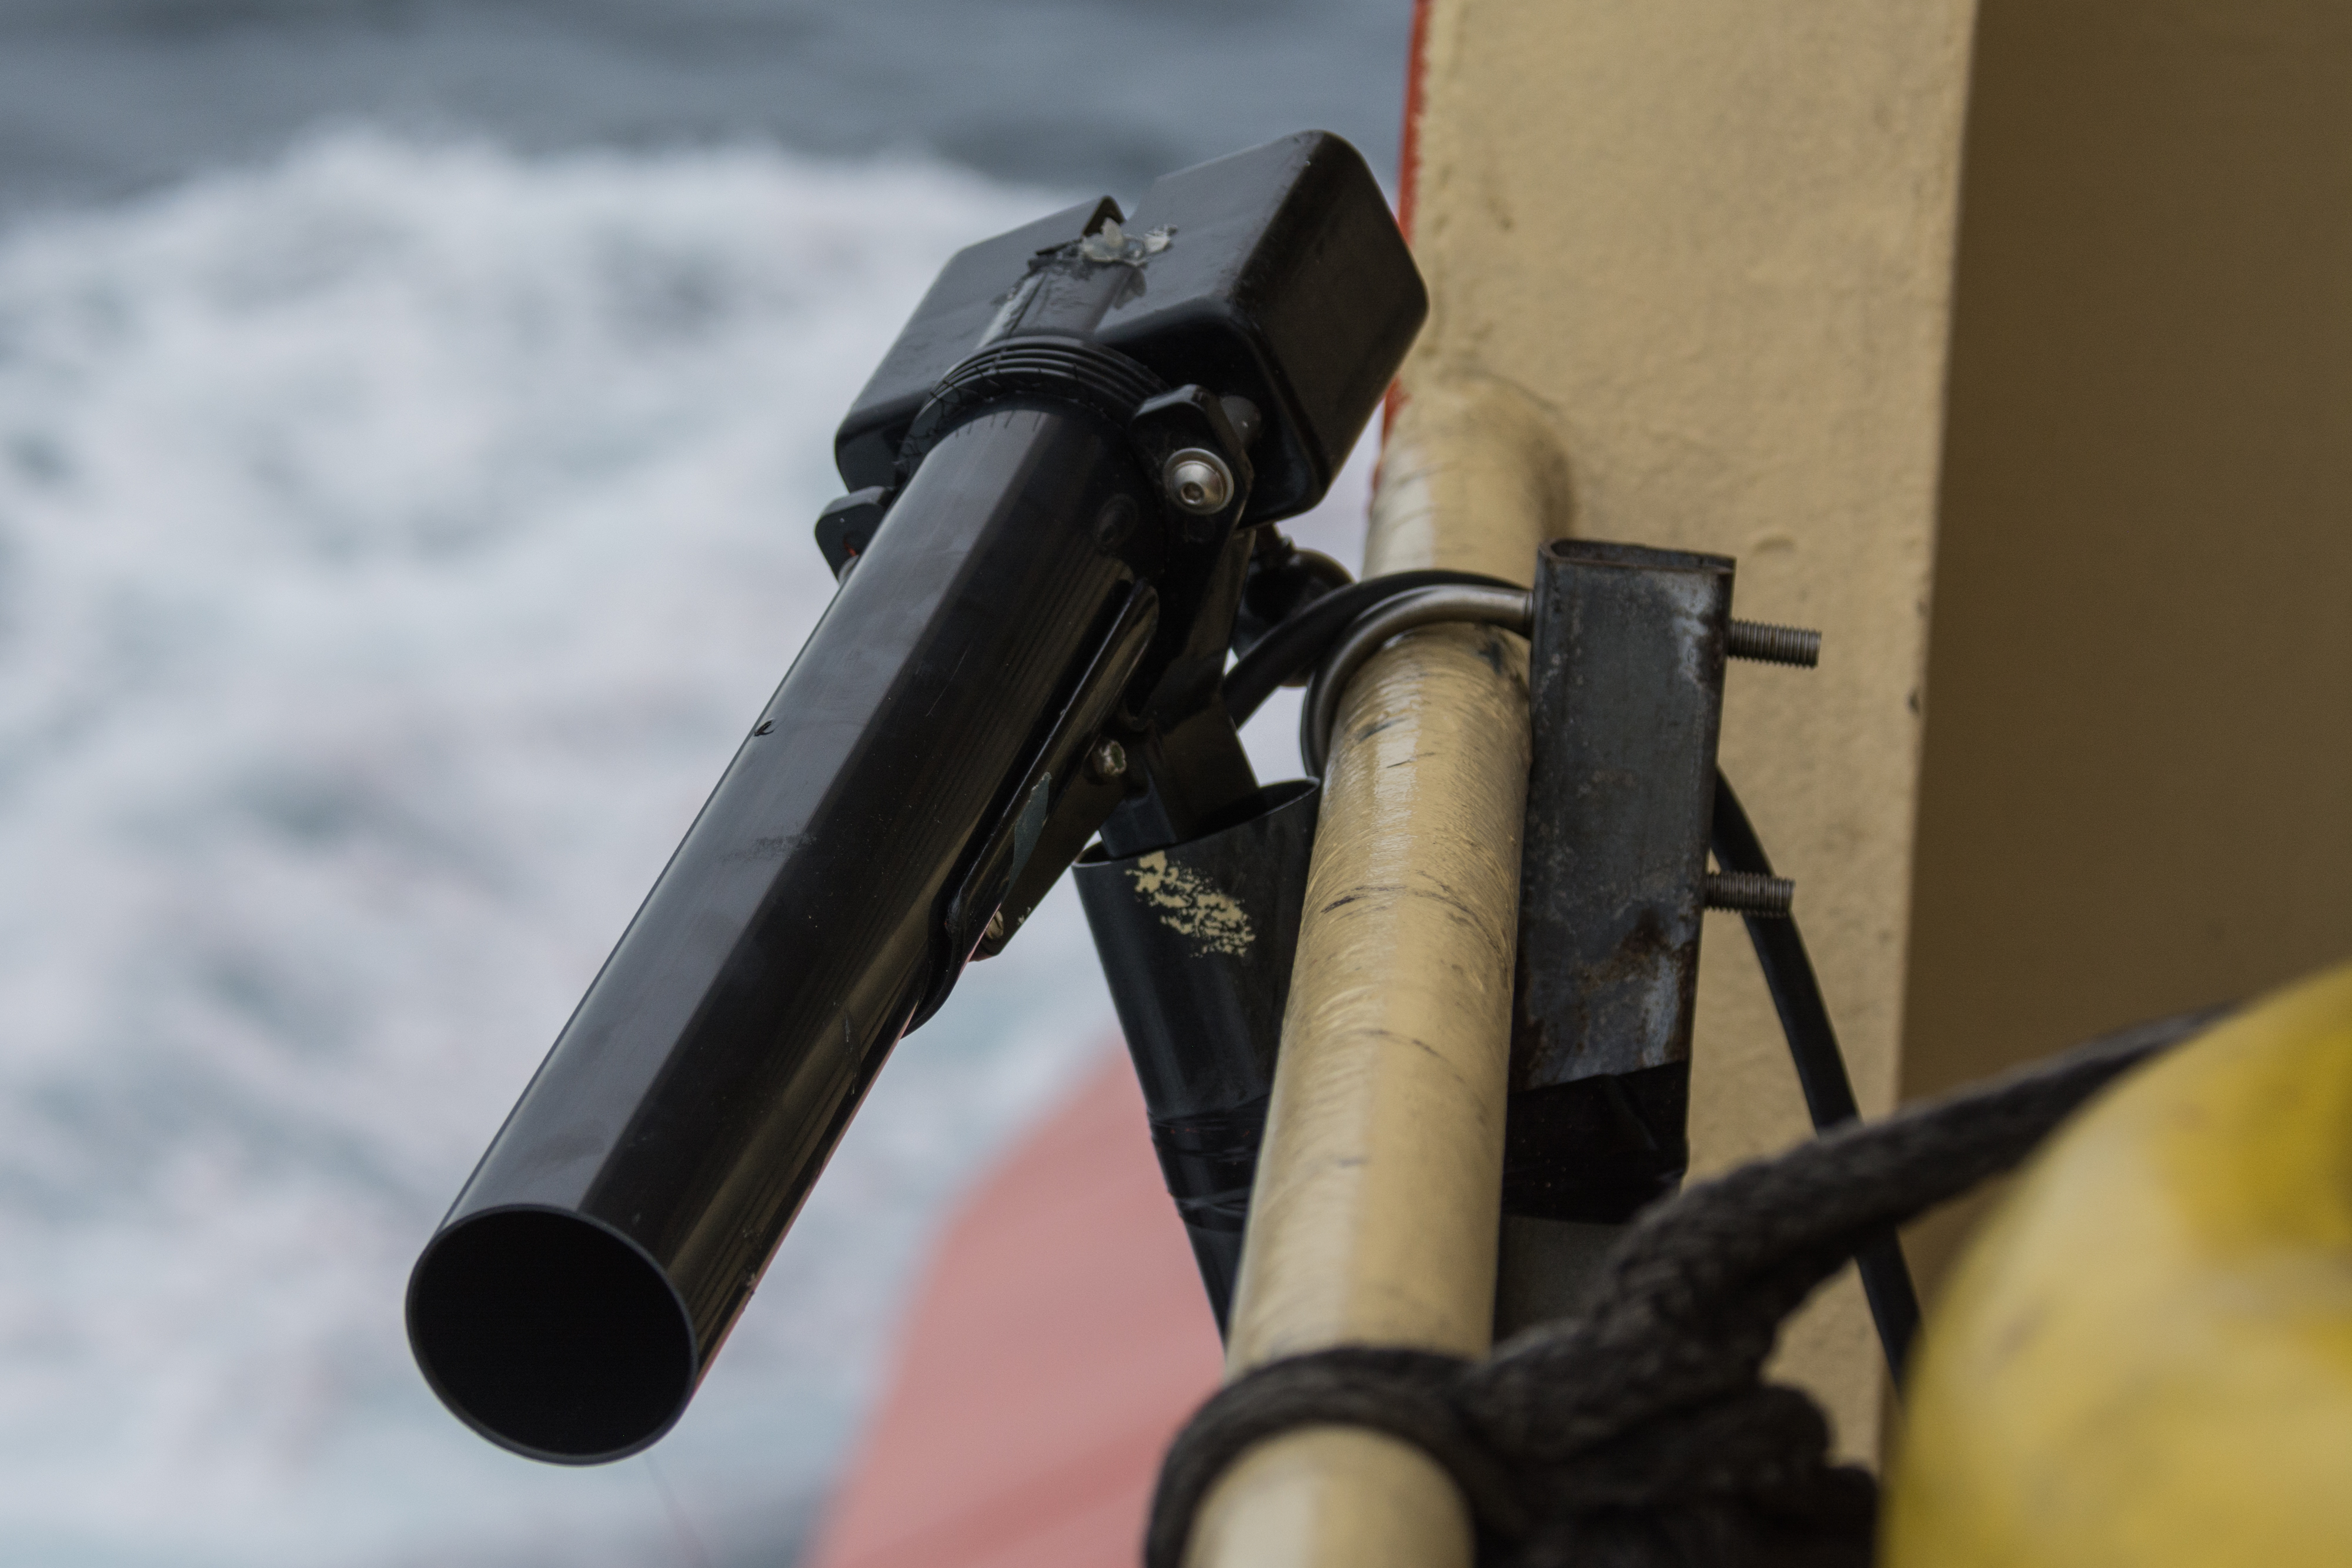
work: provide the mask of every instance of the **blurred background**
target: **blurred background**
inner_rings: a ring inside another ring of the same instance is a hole
[[[1310,125],[1338,131],[1393,172],[1410,6],[1393,0],[0,0],[0,1563],[48,1567],[789,1563],[874,1392],[909,1277],[947,1206],[1114,1038],[1068,889],[897,1056],[685,1422],[650,1455],[586,1472],[538,1467],[482,1444],[438,1408],[406,1355],[399,1304],[407,1268],[830,594],[807,525],[831,494],[830,429],[948,253],[1086,194],[1135,196],[1152,175]],[[1366,451],[1301,538],[1352,560],[1362,522]],[[1296,773],[1287,702],[1251,733],[1267,777]]]

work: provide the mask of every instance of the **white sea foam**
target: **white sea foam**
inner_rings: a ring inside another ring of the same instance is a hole
[[[1108,1011],[1066,888],[1003,959],[972,971],[944,1016],[903,1046],[687,1419],[650,1457],[589,1472],[541,1468],[490,1449],[440,1410],[410,1364],[399,1322],[404,1270],[830,594],[807,523],[832,492],[828,432],[946,253],[1056,204],[938,168],[819,165],[761,149],[540,159],[353,131],[118,207],[24,222],[0,240],[0,1560],[12,1564],[688,1563],[773,1559],[822,1488],[873,1380],[908,1269],[949,1195],[1109,1036]],[[1313,539],[1333,549],[1360,514],[1361,468]],[[1261,727],[1278,757],[1294,701]]]

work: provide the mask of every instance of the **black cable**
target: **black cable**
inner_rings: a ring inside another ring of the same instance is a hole
[[[1224,689],[1226,710],[1236,727],[1244,724],[1283,682],[1312,667],[1348,624],[1381,602],[1410,591],[1433,586],[1470,585],[1524,591],[1523,586],[1480,574],[1425,569],[1367,579],[1316,598],[1268,631],[1227,673]]]
[[[1817,1134],[1859,1119],[1859,1110],[1826,1005],[1796,921],[1792,917],[1748,915],[1745,923],[1780,1020],[1806,1103]],[[1896,1232],[1890,1228],[1876,1234],[1856,1249],[1856,1263],[1885,1357],[1898,1388],[1920,1315],[1916,1291]],[[1751,822],[1727,780],[1717,772],[1710,846],[1721,871],[1770,876],[1773,870]]]

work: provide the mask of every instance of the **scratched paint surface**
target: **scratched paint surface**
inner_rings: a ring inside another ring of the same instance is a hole
[[[1128,873],[1138,893],[1160,912],[1163,925],[1193,940],[1200,952],[1238,956],[1247,952],[1255,936],[1246,913],[1234,899],[1187,867],[1169,865],[1165,853],[1157,852],[1140,858]]]

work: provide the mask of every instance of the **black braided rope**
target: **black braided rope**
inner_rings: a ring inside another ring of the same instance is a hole
[[[2139,1061],[2200,1031],[2227,1009],[2212,1009],[2123,1030],[2032,1067],[1871,1124],[1849,1124],[1776,1158],[1744,1166],[1656,1207],[1636,1220],[1605,1261],[1587,1314],[1528,1329],[1477,1364],[1405,1348],[1343,1347],[1269,1363],[1213,1396],[1175,1440],[1163,1464],[1145,1542],[1145,1568],[1180,1568],[1193,1514],[1214,1479],[1252,1444],[1297,1427],[1337,1424],[1366,1427],[1421,1447],[1456,1480],[1480,1529],[1482,1564],[1512,1568],[1867,1568],[1876,1518],[1876,1484],[1865,1470],[1830,1462],[1828,1422],[1805,1394],[1759,1381],[1782,1321],[1872,1238],[2014,1166],[2084,1101]]]

